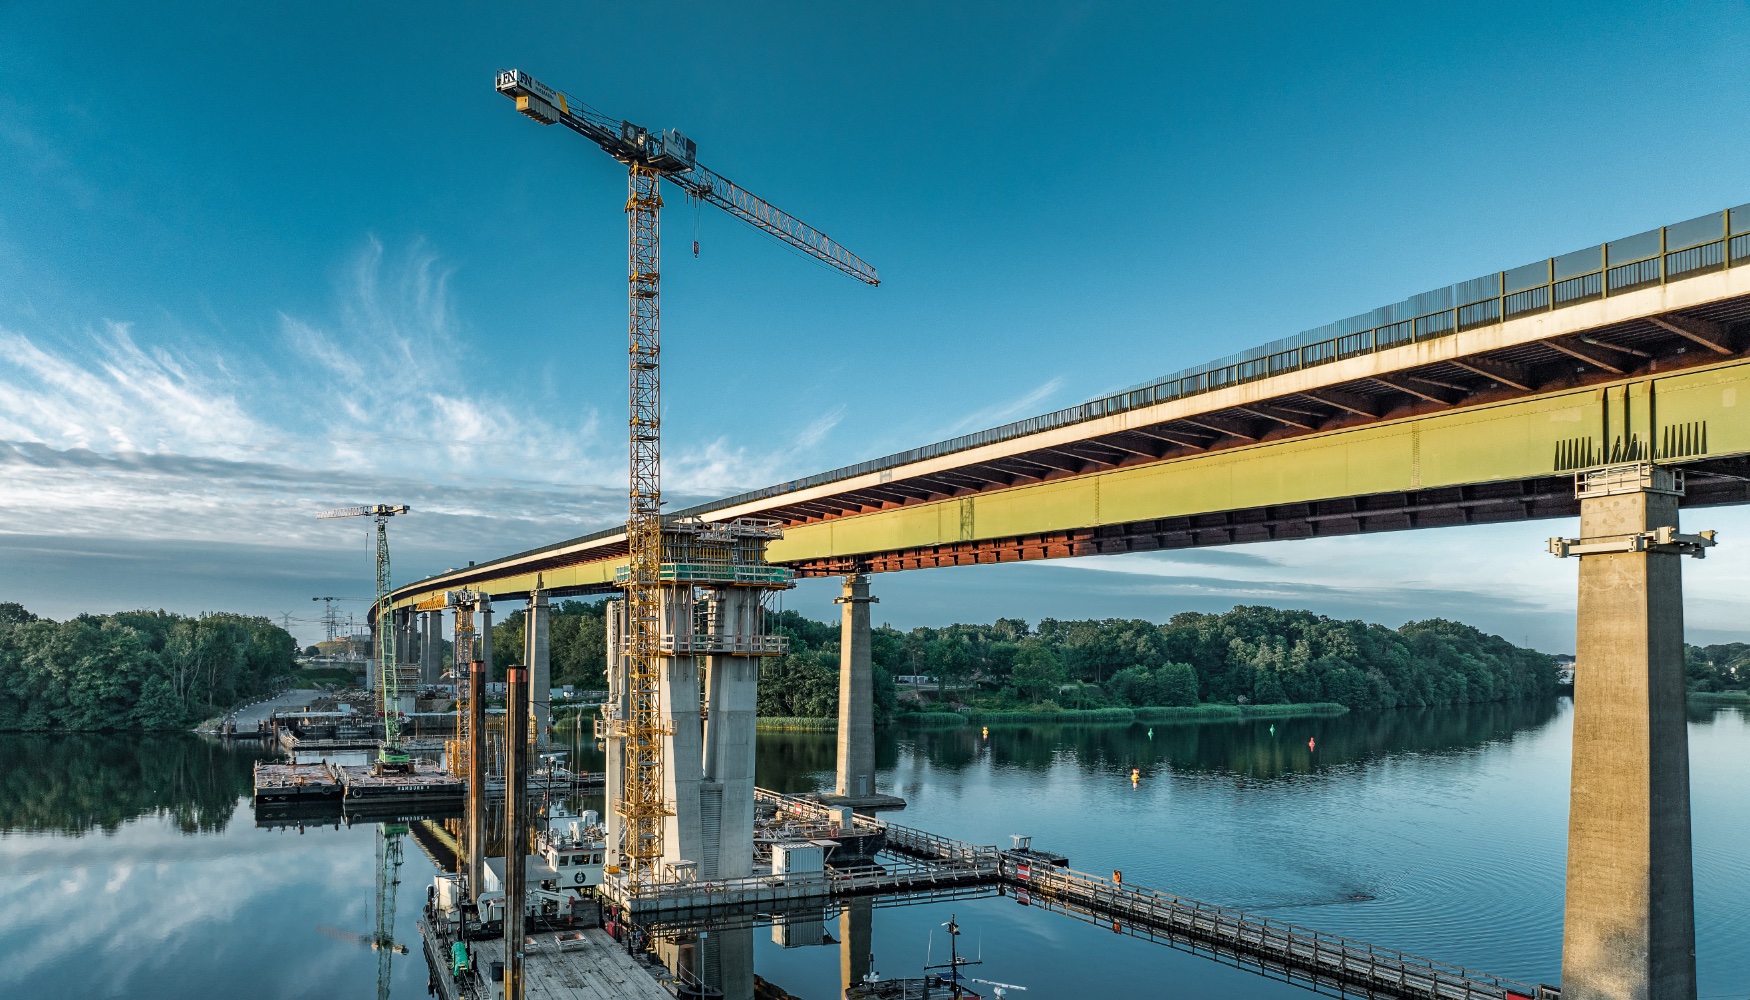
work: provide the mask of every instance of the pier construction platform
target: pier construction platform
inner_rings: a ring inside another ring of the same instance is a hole
[[[257,803],[284,804],[339,804],[345,793],[340,776],[332,766],[325,763],[270,763],[258,762],[254,768],[254,798]]]
[[[409,771],[377,773],[376,767],[370,765],[334,767],[345,789],[345,798],[349,804],[363,801],[429,804],[435,806],[453,805],[464,801],[467,783],[433,764],[414,762]]]

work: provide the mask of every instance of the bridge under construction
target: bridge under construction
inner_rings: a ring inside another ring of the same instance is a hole
[[[646,692],[625,601],[610,619],[610,719],[632,719],[650,696],[646,741],[661,733],[664,785],[630,837],[663,850],[626,858],[633,872],[660,882],[739,875],[744,866],[743,807],[752,797],[753,668],[734,661],[768,654],[758,594],[798,577],[844,577],[837,801],[877,803],[869,706],[871,576],[885,572],[1577,516],[1580,535],[1550,540],[1553,555],[1580,559],[1576,715],[1564,977],[1567,995],[1675,997],[1695,995],[1687,763],[1684,737],[1680,558],[1705,556],[1714,535],[1681,530],[1680,510],[1750,501],[1750,356],[1750,206],[1741,206],[1448,285],[1357,316],[1066,409],[662,515],[663,545],[708,538],[728,555],[704,560],[660,556],[662,677]],[[628,593],[640,576],[637,533],[617,526],[404,585],[392,593],[397,628],[458,592],[530,606],[528,659],[537,691],[546,683],[545,604],[553,596]],[[663,834],[638,833],[661,814]]]

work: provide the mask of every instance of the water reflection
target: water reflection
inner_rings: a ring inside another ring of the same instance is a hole
[[[879,779],[911,800],[898,821],[980,843],[1006,843],[1007,833],[1031,833],[1087,870],[1123,867],[1128,880],[1534,981],[1554,976],[1559,956],[1570,714],[1562,702],[1291,720],[1108,726],[993,726],[987,740],[975,728],[883,730],[878,749]],[[372,930],[376,826],[265,829],[250,821],[250,774],[262,751],[185,736],[0,735],[0,955],[0,995],[176,997],[202,993],[281,997],[370,995],[377,957],[353,939]],[[871,961],[887,976],[917,976],[941,922],[956,912],[994,979],[1029,985],[1028,1000],[1088,995],[1091,968],[1103,993],[1206,995],[1272,1000],[1304,993],[997,896],[889,907],[872,902],[866,920],[837,906],[744,927],[710,927],[698,945],[699,973],[733,997],[752,977],[758,995],[830,1000]],[[1691,711],[1699,965],[1704,995],[1743,992],[1750,962],[1739,941],[1750,870],[1741,835],[1750,825],[1750,712],[1699,706]],[[830,785],[836,755],[833,734],[760,733],[756,757],[761,785],[799,792]],[[442,820],[413,824],[394,939],[418,942],[412,919],[456,829]],[[587,721],[561,731],[578,770],[601,768]],[[395,997],[425,996],[424,963],[414,956],[396,958]],[[599,794],[571,803],[573,809],[604,807]]]
[[[145,816],[164,815],[183,833],[224,831],[241,799],[252,794],[253,763],[266,755],[260,748],[231,748],[191,734],[114,735],[98,734],[0,734],[0,832],[37,831],[76,835],[98,829],[112,833],[125,823]]]
[[[1035,723],[991,724],[987,738],[976,725],[924,728],[892,727],[877,732],[877,764],[880,771],[893,771],[904,751],[911,767],[927,764],[931,771],[951,773],[988,765],[1042,774],[1070,763],[1089,774],[1123,772],[1136,767],[1146,776],[1167,767],[1180,772],[1223,773],[1266,780],[1371,761],[1391,755],[1460,754],[1546,726],[1559,714],[1561,703],[1553,699],[1321,717],[1076,725]],[[790,793],[824,789],[836,765],[836,737],[830,733],[767,732],[760,735],[756,768],[760,786]]]

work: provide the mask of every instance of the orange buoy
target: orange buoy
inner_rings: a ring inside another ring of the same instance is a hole
[[[1309,738],[1308,745],[1310,752],[1316,749],[1316,738]]]

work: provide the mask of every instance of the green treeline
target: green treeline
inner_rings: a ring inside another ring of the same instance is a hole
[[[1162,625],[1140,620],[1041,621],[1036,628],[1019,619],[903,631],[884,626],[872,630],[876,722],[883,725],[902,712],[968,708],[983,712],[1084,710],[1173,706],[1330,703],[1363,710],[1505,701],[1552,694],[1557,682],[1553,658],[1456,622],[1436,618],[1395,628],[1265,607],[1237,607],[1224,614],[1180,613]],[[811,719],[837,715],[840,627],[786,611],[768,617],[768,628],[790,639],[789,653],[762,662],[758,706],[761,717]],[[564,600],[551,606],[550,641],[553,682],[591,690],[605,689],[605,601]],[[495,676],[524,657],[523,611],[517,610],[495,625],[493,637]],[[930,684],[909,686],[903,702],[895,676],[933,677]]]
[[[89,731],[185,729],[239,702],[270,693],[277,679],[292,673],[297,646],[292,636],[266,619],[222,613],[188,617],[157,610],[81,616],[62,623],[40,618],[14,603],[0,603],[0,731],[85,730]]]
[[[1750,643],[1730,643],[1701,647],[1687,646],[1685,650],[1688,687],[1691,692],[1717,693],[1750,691]]]
[[[1041,621],[1035,629],[1019,619],[1000,619],[993,624],[898,630],[883,626],[872,633],[878,723],[906,710],[971,709],[978,712],[1084,710],[1157,706],[1331,704],[1366,710],[1504,701],[1551,694],[1558,683],[1554,659],[1444,618],[1412,623],[1397,629],[1266,607],[1237,607],[1224,614],[1181,613],[1162,625],[1140,620]],[[791,654],[768,662],[762,670],[759,709],[761,716],[819,717],[837,714],[838,629],[787,611],[777,617],[775,630],[791,636]],[[901,702],[892,678],[907,675],[931,678]]]

